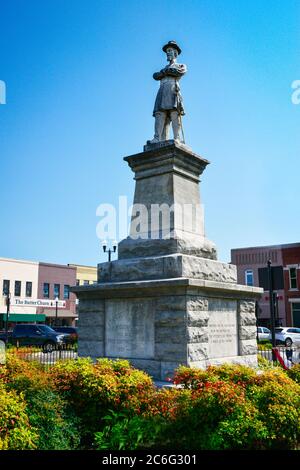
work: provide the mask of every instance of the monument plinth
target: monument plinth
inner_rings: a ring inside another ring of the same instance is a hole
[[[119,259],[165,255],[177,253],[194,255],[212,259],[216,259],[216,249],[214,244],[205,238],[203,208],[200,201],[199,186],[200,176],[209,162],[193,152],[184,145],[170,140],[167,145],[152,144],[147,146],[148,150],[125,158],[135,175],[136,184],[134,198],[134,210],[129,237],[119,243]]]
[[[91,286],[78,286],[71,289],[79,299],[79,341],[78,352],[80,356],[126,358],[135,366],[145,370],[155,378],[163,380],[172,374],[179,365],[201,367],[228,362],[252,365],[257,365],[255,301],[263,291],[259,288],[237,285],[236,266],[218,261],[216,246],[205,237],[203,207],[201,203],[199,187],[200,177],[209,162],[195,153],[179,139],[179,135],[182,130],[183,102],[179,92],[178,81],[187,70],[185,65],[176,64],[176,57],[182,51],[173,40],[163,47],[170,64],[152,76],[161,83],[154,107],[155,125],[155,135],[153,140],[146,143],[143,152],[125,158],[135,175],[135,190],[130,232],[128,237],[119,243],[118,260],[98,264],[98,284]],[[171,121],[175,140],[169,140],[168,135]]]

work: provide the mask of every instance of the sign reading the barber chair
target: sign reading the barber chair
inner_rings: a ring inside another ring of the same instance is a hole
[[[30,307],[35,307],[52,308],[56,308],[56,302],[55,300],[45,299],[17,299],[15,298],[11,300],[11,306]],[[57,306],[59,309],[66,308],[66,301],[60,301],[60,299],[57,303]]]

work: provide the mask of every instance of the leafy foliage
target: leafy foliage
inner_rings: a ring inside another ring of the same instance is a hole
[[[26,409],[26,403],[22,395],[18,396],[16,392],[6,390],[4,386],[0,383],[0,450],[24,450],[35,449],[37,446],[38,437],[37,430],[30,425],[29,418]]]
[[[157,389],[147,374],[130,366],[128,361],[102,359],[95,363],[88,359],[71,360],[57,363],[47,371],[39,364],[26,361],[12,350],[8,355],[6,366],[0,368],[0,449],[65,449],[94,448],[103,450],[166,449],[198,450],[211,449],[299,449],[300,435],[300,404],[299,365],[286,372],[276,367],[272,368],[261,359],[259,371],[248,367],[226,364],[219,366],[211,366],[204,370],[181,367],[175,372],[174,387]]]
[[[287,372],[290,378],[294,379],[293,380],[299,384],[300,384],[300,364],[296,364],[298,365],[294,365],[291,369],[290,368]]]

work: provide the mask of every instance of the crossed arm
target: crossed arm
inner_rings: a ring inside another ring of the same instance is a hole
[[[153,74],[153,78],[156,80],[160,80],[167,76],[178,77],[178,78],[182,76],[186,73],[187,69],[187,67],[183,64],[178,67],[179,68],[166,67],[159,72],[157,72]]]

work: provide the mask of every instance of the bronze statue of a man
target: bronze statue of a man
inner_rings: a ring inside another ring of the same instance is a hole
[[[160,81],[160,87],[157,94],[153,112],[153,116],[155,117],[155,133],[154,138],[151,142],[153,143],[169,139],[169,134],[170,122],[172,122],[172,127],[175,141],[180,141],[180,129],[182,129],[182,117],[185,113],[184,110],[182,97],[180,93],[179,81],[186,72],[188,68],[183,64],[178,64],[176,61],[177,57],[182,51],[175,41],[170,41],[161,49],[166,53],[169,64],[161,70],[153,74],[153,79]]]

